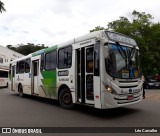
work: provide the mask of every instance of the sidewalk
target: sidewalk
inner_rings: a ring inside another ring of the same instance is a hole
[[[144,100],[153,101],[160,101],[160,89],[153,89],[155,90],[151,89],[147,89],[149,90],[145,90],[146,94],[146,99]]]

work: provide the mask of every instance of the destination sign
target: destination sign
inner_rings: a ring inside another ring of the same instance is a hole
[[[127,36],[112,32],[106,31],[106,33],[109,39],[115,41],[124,43],[129,44],[134,46],[138,46],[137,45],[134,39],[132,39],[128,37]]]

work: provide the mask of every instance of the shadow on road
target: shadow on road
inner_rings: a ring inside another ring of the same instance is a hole
[[[111,109],[93,109],[95,108],[79,105],[77,105],[75,109],[75,110],[84,114],[88,114],[99,118],[106,119],[111,119],[115,118],[126,117],[130,115],[130,114],[134,114],[138,112],[140,112],[140,110],[132,108],[124,107],[115,108]]]
[[[87,114],[87,115],[103,119],[109,119],[125,117],[132,115],[130,114],[134,114],[141,111],[138,109],[133,108],[129,107],[122,107],[110,109],[95,109],[95,108],[82,105],[76,105],[74,109],[71,111],[78,113]],[[29,95],[25,95],[24,98],[31,99],[29,100],[40,102],[44,104],[45,104],[57,107],[61,108],[58,101],[56,100],[50,99],[34,96]],[[11,94],[16,96],[19,97],[19,94]]]
[[[39,102],[51,105],[57,106],[58,107],[59,106],[60,108],[59,102],[56,100],[45,98],[31,95],[26,95],[26,93],[22,99],[24,98],[25,100],[25,98],[30,99],[30,100]],[[18,97],[20,97],[19,94],[12,94]]]

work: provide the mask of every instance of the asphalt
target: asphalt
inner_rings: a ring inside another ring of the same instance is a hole
[[[0,89],[0,127],[154,127],[160,127],[160,120],[159,115],[160,117],[160,90],[146,90],[146,97],[143,101],[138,104],[128,106],[114,109],[99,110],[92,108],[84,106],[77,105],[74,110],[66,110],[60,107],[58,101],[52,100],[36,97],[31,96],[27,96],[24,98],[19,97],[17,94],[5,88]],[[60,135],[62,134],[57,134]]]

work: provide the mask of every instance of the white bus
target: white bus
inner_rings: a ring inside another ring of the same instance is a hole
[[[0,87],[4,87],[8,86],[8,76],[9,66],[10,62],[14,60],[15,59],[22,57],[23,55],[19,53],[9,49],[5,47],[0,45]]]
[[[7,87],[8,85],[8,69],[0,68],[0,87]]]
[[[67,109],[71,109],[75,104],[79,104],[86,105],[101,109],[112,108],[138,103],[142,100],[142,85],[141,74],[140,55],[138,46],[134,40],[122,34],[109,31],[96,31],[72,40],[68,42],[50,47],[36,52],[29,55],[13,61],[10,68],[11,74],[11,81],[9,85],[10,89],[18,93],[21,97],[25,94],[38,96],[53,99],[57,99],[62,107]]]

